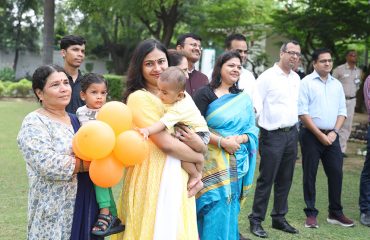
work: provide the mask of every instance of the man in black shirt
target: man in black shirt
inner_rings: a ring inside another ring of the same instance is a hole
[[[80,97],[80,93],[81,89],[80,82],[82,75],[79,69],[84,60],[85,56],[85,43],[86,43],[85,39],[79,36],[69,35],[62,38],[60,43],[61,53],[64,60],[64,68],[67,74],[72,90],[72,94],[70,103],[66,106],[66,111],[70,113],[75,113],[77,109],[85,104]]]

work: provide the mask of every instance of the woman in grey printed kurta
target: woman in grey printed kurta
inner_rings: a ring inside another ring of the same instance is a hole
[[[32,112],[26,116],[24,120],[18,136],[18,142],[27,164],[27,172],[29,180],[28,219],[28,234],[30,239],[69,239],[71,228],[77,188],[77,181],[76,174],[73,173],[75,168],[75,159],[72,153],[71,145],[74,132],[73,128],[62,123],[51,119],[37,112]]]
[[[69,102],[71,94],[71,88],[67,77],[61,67],[53,65],[38,67],[33,76],[32,86],[36,96],[41,103],[42,107],[28,114],[24,120],[17,138],[19,147],[25,159],[29,183],[28,216],[28,239],[70,239],[77,188],[77,181],[76,172],[83,172],[88,170],[88,165],[73,155],[71,145],[74,132],[68,113],[65,112],[65,107]]]

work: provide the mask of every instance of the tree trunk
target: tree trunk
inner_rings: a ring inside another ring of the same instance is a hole
[[[179,17],[179,13],[178,11],[179,5],[178,1],[175,1],[168,11],[168,13],[164,7],[161,8],[161,14],[157,17],[162,20],[163,26],[163,28],[161,40],[163,44],[167,47],[169,46],[172,36],[174,32],[174,29],[178,21]]]
[[[169,46],[172,36],[174,32],[174,28],[175,28],[177,22],[173,20],[164,19],[163,24],[163,33],[162,38],[161,40],[163,44],[167,47]]]
[[[19,58],[19,48],[16,48],[15,50],[15,54],[13,62],[13,70],[16,75],[16,73],[18,60]]]
[[[13,63],[13,68],[15,75],[16,73],[17,65],[19,57],[20,46],[21,28],[21,20],[22,12],[23,8],[20,8],[19,11],[17,19],[18,20],[16,28],[15,45],[15,55]]]
[[[134,49],[129,49],[129,45],[127,43],[126,47],[124,44],[110,44],[108,47],[110,53],[112,58],[113,64],[113,69],[114,73],[119,75],[123,75],[126,73],[130,60],[130,53]]]
[[[49,64],[53,63],[53,57],[54,35],[54,27],[55,5],[55,1],[53,0],[44,0],[44,24],[43,39],[43,43],[42,60],[43,64]]]

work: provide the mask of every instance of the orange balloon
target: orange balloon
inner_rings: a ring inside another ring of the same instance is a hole
[[[90,165],[89,171],[89,175],[94,184],[100,187],[107,188],[107,187],[111,187],[117,184],[121,179],[123,175],[123,165],[120,161],[116,160],[112,154],[107,157],[102,159],[92,161]]]
[[[131,166],[137,164],[141,164],[144,159],[148,158],[149,154],[149,147],[148,143],[141,134],[133,130],[129,130],[124,132],[117,136],[116,144],[113,150],[113,153],[117,160],[121,161],[125,166]]]
[[[115,145],[115,135],[113,129],[107,124],[101,121],[94,120],[88,122],[82,126],[78,131],[75,136],[78,149],[82,155],[92,160],[104,158],[108,156],[112,151]]]
[[[127,130],[132,129],[132,115],[131,111],[124,103],[116,101],[112,101],[107,103],[99,110],[99,112],[97,116],[97,120],[103,121],[111,126],[117,136],[121,133]]]
[[[79,158],[86,161],[90,161],[92,160],[82,154],[78,148],[77,141],[76,142],[76,137],[74,137],[72,141],[72,149],[75,155]]]

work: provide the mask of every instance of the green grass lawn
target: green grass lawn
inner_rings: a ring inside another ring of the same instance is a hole
[[[304,228],[304,224],[305,216],[303,210],[304,206],[302,184],[302,172],[300,159],[297,161],[293,184],[289,197],[289,212],[287,216],[288,221],[301,232],[297,235],[286,234],[271,228],[271,219],[269,216],[272,204],[272,197],[271,197],[267,216],[263,226],[269,235],[269,239],[337,239],[366,240],[370,239],[370,228],[362,226],[359,222],[358,200],[359,190],[359,178],[363,163],[363,158],[355,155],[356,149],[364,147],[364,144],[354,143],[350,143],[349,148],[349,158],[345,158],[342,200],[345,214],[349,217],[355,220],[356,224],[355,228],[345,228],[331,225],[326,222],[328,202],[327,197],[327,190],[326,177],[320,165],[317,181],[317,207],[320,211],[318,218],[320,228],[316,229],[308,229]],[[32,100],[27,101],[13,100],[9,101],[3,99],[0,103],[0,111],[1,115],[0,122],[0,195],[0,208],[1,212],[0,223],[0,240],[13,239],[26,239],[27,203],[27,190],[28,186],[25,165],[25,163],[18,149],[16,141],[16,137],[23,119],[25,115],[38,107],[37,103]],[[249,222],[247,217],[250,212],[253,199],[253,189],[248,199],[242,208],[240,216],[240,231],[246,236],[252,239],[260,239],[253,236],[249,231]],[[118,196],[120,185],[114,188],[115,195]],[[258,175],[258,170],[256,170],[256,178]]]
[[[25,164],[17,146],[16,137],[23,119],[26,114],[37,108],[37,103],[33,100],[28,101],[0,101],[0,110],[1,114],[0,123],[0,164],[1,162],[0,171],[0,210],[1,214],[0,221],[0,239],[26,239],[27,204],[27,197],[28,185],[26,173]]]

